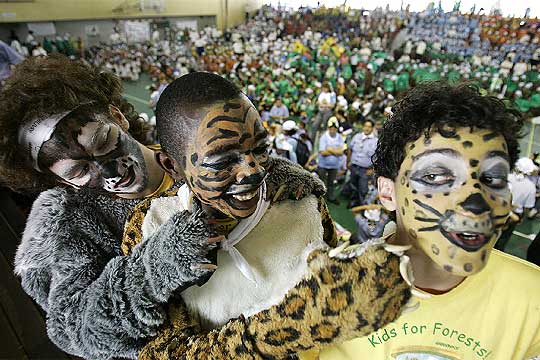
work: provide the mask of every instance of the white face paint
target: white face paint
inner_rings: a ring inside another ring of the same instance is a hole
[[[125,132],[118,124],[102,114],[93,114],[91,109],[85,112],[72,114],[77,121],[71,121],[72,126],[57,128],[49,141],[43,149],[41,157],[59,159],[47,165],[48,169],[66,183],[76,187],[81,187],[113,193],[131,194],[141,192],[146,186],[148,176],[144,158],[137,141]],[[88,122],[88,118],[94,119]],[[80,128],[78,124],[84,124]]]
[[[459,155],[451,151],[444,151],[444,149],[438,152],[430,153],[419,158],[413,164],[411,171],[410,181],[413,188],[420,192],[430,192],[434,193],[451,191],[462,184],[467,179],[467,167]]]

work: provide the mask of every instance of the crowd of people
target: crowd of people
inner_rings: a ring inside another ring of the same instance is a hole
[[[432,5],[423,12],[316,8],[294,11],[265,7],[233,30],[153,30],[150,42],[131,44],[116,30],[108,43],[86,49],[65,45],[66,37],[28,52],[10,47],[5,75],[18,63],[0,97],[0,123],[4,136],[0,144],[1,184],[21,193],[43,191],[35,202],[15,260],[15,270],[26,292],[46,311],[48,336],[64,351],[88,358],[252,358],[281,358],[298,352],[302,359],[380,358],[399,350],[403,356],[447,355],[518,360],[540,354],[538,268],[491,249],[503,250],[516,225],[526,217],[534,218],[540,209],[539,155],[519,158],[519,136],[524,120],[540,115],[539,21],[454,11],[446,14]],[[142,76],[150,77],[149,104],[158,118],[157,130],[151,114],[139,115],[123,97],[120,79],[137,82]],[[325,203],[338,204],[345,198],[358,223],[354,233],[338,239]],[[527,259],[538,264],[540,240],[537,236]],[[202,296],[208,283],[223,296]],[[83,60],[73,62],[55,52]],[[502,326],[516,331],[493,332]]]
[[[508,99],[527,117],[540,116],[540,49],[539,20],[506,18],[498,14],[482,15],[461,13],[458,9],[447,13],[432,6],[422,12],[378,10],[367,11],[344,8],[328,9],[324,8],[290,11],[266,6],[244,23],[223,33],[214,27],[207,27],[200,31],[189,29],[169,29],[164,33],[154,29],[149,43],[128,43],[116,29],[110,38],[110,43],[82,50],[82,44],[75,45],[68,35],[51,42],[45,38],[42,45],[37,43],[30,32],[25,45],[44,48],[46,53],[60,52],[70,56],[79,55],[85,62],[116,74],[125,81],[137,81],[143,72],[147,73],[152,83],[148,88],[150,96],[149,106],[154,109],[161,94],[171,81],[192,71],[208,71],[218,73],[236,84],[258,108],[262,118],[271,135],[273,155],[287,158],[317,173],[327,184],[329,202],[339,204],[338,190],[349,199],[347,206],[357,213],[358,234],[369,220],[370,228],[382,228],[368,219],[379,219],[382,224],[388,218],[379,214],[371,160],[377,144],[377,131],[391,113],[392,107],[403,93],[418,83],[443,79],[453,83],[468,80],[480,87],[484,92]],[[536,193],[540,192],[535,170],[528,174],[536,185]],[[540,208],[540,202],[536,201],[529,214],[534,217]],[[142,114],[151,126],[155,125],[155,116]],[[154,131],[147,136],[147,142],[157,142]],[[12,44],[16,49],[21,47],[14,37]],[[23,57],[29,53],[19,51]]]

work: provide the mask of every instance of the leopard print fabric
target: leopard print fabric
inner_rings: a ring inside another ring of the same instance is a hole
[[[124,231],[122,240],[121,249],[124,255],[129,255],[134,247],[138,244],[142,242],[142,225],[147,212],[150,208],[152,200],[161,197],[165,197],[176,196],[179,187],[175,186],[164,193],[160,193],[145,199],[136,205],[131,211],[124,226]]]
[[[410,297],[409,287],[401,277],[399,271],[399,258],[380,248],[370,248],[363,256],[345,260],[330,258],[327,252],[319,250],[313,252],[308,259],[309,273],[299,284],[289,291],[281,303],[248,318],[239,318],[230,321],[220,329],[202,334],[182,306],[175,306],[174,323],[145,347],[138,358],[143,360],[196,359],[258,359],[282,359],[301,351],[319,348],[366,335],[395,320]],[[181,305],[180,299],[176,304]]]
[[[399,260],[382,250],[373,250],[374,256],[366,254],[355,260],[341,260],[329,258],[327,254],[317,250],[308,258],[310,273],[297,286],[290,290],[282,303],[247,319],[241,318],[230,321],[219,330],[203,333],[197,322],[191,319],[181,297],[169,300],[168,321],[158,335],[146,345],[139,356],[139,360],[192,359],[274,359],[286,357],[297,352],[339,342],[367,334],[395,319],[409,296],[408,287],[399,274]],[[122,245],[123,254],[129,255],[135,246],[142,241],[142,223],[153,199],[160,197],[176,196],[178,189],[174,188],[166,192],[144,200],[133,209],[126,223]],[[321,214],[324,241],[332,247],[336,246],[338,241],[334,225],[325,202],[319,197],[318,209]],[[359,303],[354,299],[363,299]]]

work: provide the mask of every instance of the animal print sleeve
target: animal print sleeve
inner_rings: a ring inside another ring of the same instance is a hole
[[[170,329],[145,347],[139,358],[143,360],[188,359],[269,359],[282,358],[294,353],[338,343],[373,332],[397,318],[410,296],[409,288],[399,273],[399,258],[375,246],[359,257],[343,260],[329,257],[328,253],[320,250],[313,252],[309,259],[309,274],[298,284],[288,292],[282,302],[247,319],[241,318],[232,320],[220,329],[205,333],[198,333],[198,328],[189,319],[188,314],[176,314],[177,325],[173,325]]]

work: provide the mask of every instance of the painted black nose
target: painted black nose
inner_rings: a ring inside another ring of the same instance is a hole
[[[476,215],[482,214],[491,210],[490,206],[487,203],[482,195],[478,193],[470,195],[465,199],[465,201],[459,204],[462,208]]]
[[[246,184],[254,185],[258,185],[263,181],[266,176],[266,171],[262,171],[251,175],[246,177],[241,180],[239,184],[242,185],[248,185]]]
[[[110,161],[107,163],[102,165],[101,169],[103,177],[106,178],[113,178],[120,177],[120,175],[118,171],[118,165],[116,161]]]

